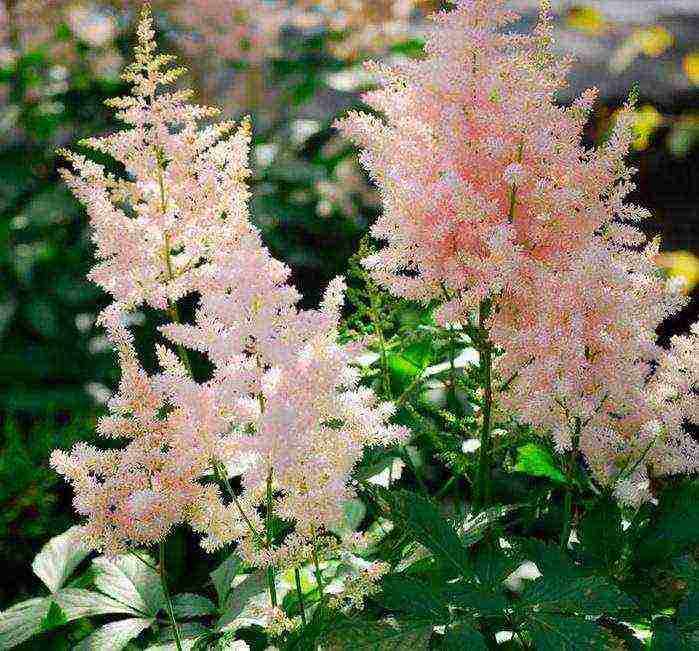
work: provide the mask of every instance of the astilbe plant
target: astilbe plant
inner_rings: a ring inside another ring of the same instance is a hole
[[[365,445],[404,439],[406,429],[386,424],[393,411],[391,403],[380,403],[370,390],[358,387],[358,375],[350,365],[355,351],[336,340],[344,287],[341,279],[331,282],[320,310],[298,310],[299,294],[288,283],[289,269],[270,255],[248,218],[246,181],[251,125],[222,123],[199,127],[198,121],[216,116],[217,110],[188,103],[188,91],[166,90],[184,71],[170,66],[173,57],[156,53],[150,13],[145,10],[139,27],[135,61],[123,76],[135,86],[132,95],[110,101],[129,128],[104,137],[87,140],[81,144],[112,157],[126,169],[126,178],[113,177],[100,165],[76,153],[63,152],[75,170],[61,172],[75,194],[87,206],[99,261],[89,276],[115,299],[99,318],[119,355],[122,377],[118,393],[109,401],[109,415],[99,421],[99,433],[110,439],[127,439],[126,447],[103,450],[80,443],[69,453],[55,451],[51,464],[75,486],[75,509],[88,519],[82,532],[88,546],[115,555],[139,546],[163,542],[174,526],[186,522],[203,535],[202,545],[211,552],[235,540],[247,561],[271,569],[307,559],[325,545],[327,531],[342,520],[342,504],[352,496],[348,478]],[[144,304],[164,312],[170,321],[160,329],[179,351],[158,344],[157,355],[163,371],[151,376],[142,368],[124,317]],[[213,367],[210,379],[200,383],[193,377],[187,349],[206,354]],[[178,301],[191,294],[199,297],[193,324],[180,322]],[[290,521],[292,530],[281,540],[274,540],[273,518]],[[229,480],[232,468],[242,468],[242,491],[236,493]]]
[[[648,476],[697,471],[699,448],[682,427],[684,421],[697,422],[697,333],[676,340],[671,351],[658,349],[655,332],[659,323],[686,303],[676,282],[666,281],[656,264],[658,242],[648,242],[637,226],[649,212],[625,201],[633,189],[632,170],[623,162],[632,141],[633,99],[622,109],[607,142],[593,150],[582,146],[582,132],[597,92],[588,90],[567,109],[555,104],[555,93],[564,86],[569,63],[553,55],[551,19],[545,4],[538,26],[532,35],[506,34],[500,29],[517,18],[501,1],[461,0],[453,11],[436,14],[422,60],[370,66],[380,79],[380,88],[367,94],[364,101],[385,117],[353,112],[338,125],[362,147],[361,159],[380,188],[385,210],[373,228],[373,235],[385,245],[363,262],[379,284],[397,296],[441,304],[436,317],[445,326],[470,327],[481,357],[484,396],[480,492],[487,502],[491,429],[506,412],[551,434],[559,451],[582,452],[602,486],[616,486],[619,496],[631,501],[648,498]]]
[[[50,595],[18,603],[0,614],[0,648],[9,648],[85,616],[124,614],[81,639],[77,649],[123,649],[132,642],[150,649],[348,650],[639,649],[641,637],[651,651],[695,649],[699,640],[696,480],[682,478],[697,470],[697,445],[684,428],[698,417],[699,325],[660,348],[654,330],[687,301],[679,285],[666,279],[655,264],[660,243],[646,240],[638,225],[648,212],[627,202],[634,172],[624,162],[631,139],[632,97],[603,146],[588,150],[580,144],[593,90],[564,109],[553,100],[564,83],[569,62],[555,58],[547,6],[533,35],[502,33],[515,18],[502,0],[460,0],[453,11],[436,14],[423,59],[373,67],[381,86],[365,98],[384,118],[353,112],[338,125],[363,147],[361,158],[379,187],[384,210],[349,268],[350,316],[341,320],[344,280],[332,281],[318,310],[302,310],[287,267],[270,255],[249,216],[248,163],[252,124],[210,123],[218,111],[189,103],[190,92],[171,88],[183,72],[157,52],[149,10],[141,16],[135,62],[124,73],[134,92],[110,102],[127,129],[82,143],[126,170],[120,177],[80,153],[62,152],[73,166],[61,174],[88,212],[98,260],[89,276],[114,299],[98,318],[118,355],[122,380],[97,428],[105,447],[77,443],[70,452],[54,451],[52,464],[75,488],[74,505],[84,522],[47,543],[32,565]],[[207,552],[228,554],[199,594],[169,594],[165,541],[187,525]],[[146,370],[132,316],[143,308],[163,318],[155,351],[159,372]],[[92,549],[101,552],[85,574],[70,580]],[[157,561],[146,551],[157,544]]]

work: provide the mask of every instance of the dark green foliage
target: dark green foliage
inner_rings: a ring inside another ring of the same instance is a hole
[[[75,415],[71,420],[59,416],[26,422],[11,416],[6,417],[2,423],[0,450],[0,551],[4,567],[15,576],[12,586],[3,583],[3,590],[0,594],[0,603],[4,604],[34,587],[29,574],[31,558],[53,533],[67,529],[74,520],[70,507],[70,496],[61,479],[49,466],[49,457],[54,447],[69,448],[78,441],[91,441],[94,436],[95,417]],[[5,587],[11,590],[7,593],[3,592]]]

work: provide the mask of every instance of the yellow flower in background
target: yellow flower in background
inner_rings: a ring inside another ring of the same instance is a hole
[[[589,6],[572,6],[566,17],[566,25],[570,28],[591,34],[598,34],[604,30],[607,24],[604,15],[596,8]]]
[[[624,40],[611,59],[609,65],[611,71],[617,73],[622,72],[630,66],[636,58],[642,55],[655,58],[660,56],[674,45],[674,36],[665,28],[659,25],[648,27],[636,30]]]
[[[684,278],[685,282],[685,291],[689,294],[699,283],[699,257],[689,251],[675,251],[673,252],[663,253],[658,260],[659,265],[665,269],[669,277],[674,278]]]
[[[661,113],[652,105],[644,105],[637,110],[634,125],[634,130],[636,134],[636,138],[633,144],[634,149],[638,151],[644,151],[649,147],[651,138],[654,132],[664,123],[664,119]]]
[[[661,26],[657,25],[636,31],[631,37],[638,45],[640,52],[650,57],[654,58],[660,56],[674,44],[674,37],[668,30]]]
[[[697,52],[693,52],[685,56],[683,62],[683,67],[691,85],[699,85],[699,51]]]

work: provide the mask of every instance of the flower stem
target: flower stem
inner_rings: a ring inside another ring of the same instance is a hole
[[[483,390],[482,423],[480,435],[480,444],[477,487],[476,496],[477,507],[484,510],[490,504],[492,497],[492,424],[493,397],[492,378],[492,345],[489,340],[487,330],[484,325],[489,309],[488,303],[484,301],[480,305],[478,321],[479,337],[478,345],[480,350],[481,381]]]
[[[381,326],[379,315],[380,311],[379,298],[375,291],[371,293],[371,308],[369,312],[373,327],[378,338],[380,350],[380,355],[382,375],[382,388],[384,393],[389,400],[393,400],[393,396],[391,387],[387,353],[385,340]]]
[[[560,542],[560,546],[563,551],[567,548],[572,528],[572,508],[573,486],[574,472],[578,459],[578,455],[581,427],[581,418],[577,416],[574,420],[572,443],[572,450],[568,461],[567,476],[567,485],[564,497],[564,506],[563,527]]]
[[[301,584],[299,568],[294,568],[295,579],[295,583],[298,597],[299,601],[301,618],[304,626],[307,625],[307,620],[306,616],[304,599],[303,592]]]
[[[166,605],[169,617],[172,624],[175,643],[178,651],[182,651],[182,644],[178,624],[176,619],[172,602],[168,588],[165,565],[165,541],[161,540],[159,544],[159,571],[160,579],[166,603]]]
[[[321,570],[320,569],[319,561],[317,551],[317,546],[314,540],[312,553],[312,557],[314,564],[315,572],[315,576],[320,596],[321,604],[324,599],[324,588]]]
[[[273,474],[271,466],[270,468],[267,480],[266,527],[266,542],[268,551],[271,553],[272,549],[272,531],[271,527],[272,523],[273,505],[272,480]],[[277,606],[277,599],[275,579],[275,572],[274,568],[271,564],[267,571],[267,580],[272,608]]]

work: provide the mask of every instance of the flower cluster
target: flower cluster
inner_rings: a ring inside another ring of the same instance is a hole
[[[387,424],[394,406],[379,403],[373,392],[358,386],[358,375],[351,365],[355,351],[338,343],[337,332],[344,287],[339,279],[330,284],[320,310],[298,310],[299,294],[288,283],[289,269],[271,256],[249,219],[246,184],[250,123],[199,125],[218,111],[188,103],[190,92],[165,89],[184,72],[171,66],[172,57],[156,53],[150,12],[143,10],[134,61],[123,77],[134,85],[133,95],[109,101],[129,128],[82,144],[115,159],[126,170],[127,178],[118,178],[84,156],[64,151],[74,170],[61,173],[87,209],[99,260],[89,276],[115,298],[101,318],[120,357],[123,375],[118,394],[110,401],[110,415],[100,421],[100,434],[113,439],[129,439],[127,447],[101,451],[83,446],[53,455],[53,465],[75,485],[77,510],[88,517],[87,531],[91,545],[114,553],[133,545],[161,540],[174,524],[186,522],[205,535],[203,545],[210,550],[236,540],[247,559],[268,566],[304,555],[313,539],[342,518],[342,502],[353,494],[347,480],[364,446],[404,438],[405,429]],[[160,344],[156,349],[161,371],[151,376],[139,364],[131,335],[123,324],[125,315],[144,304],[164,312],[170,320],[160,330],[179,352]],[[276,547],[266,535],[266,520],[273,515],[295,524],[294,530]],[[210,379],[199,383],[192,373],[187,349],[206,355],[213,368]],[[193,323],[180,322],[178,301],[189,294],[199,297]],[[232,488],[229,477],[240,477],[240,490]]]
[[[603,482],[626,480],[629,467],[634,469],[633,485],[638,487],[648,466],[656,473],[697,469],[699,449],[679,427],[679,414],[692,418],[689,397],[696,383],[696,362],[681,348],[665,354],[657,347],[655,330],[661,321],[684,304],[685,298],[657,269],[658,242],[649,242],[637,226],[649,213],[625,201],[635,185],[624,159],[632,142],[633,100],[624,107],[605,145],[592,150],[582,147],[582,132],[597,93],[588,90],[568,108],[556,105],[555,93],[564,86],[569,62],[555,58],[552,49],[552,26],[545,2],[537,29],[530,35],[505,34],[501,29],[518,17],[500,0],[458,0],[453,11],[437,13],[428,34],[425,59],[387,66],[373,65],[382,85],[364,98],[386,120],[354,111],[338,125],[363,148],[361,159],[380,189],[385,210],[372,231],[386,246],[364,261],[376,281],[396,295],[422,301],[442,300],[437,317],[442,324],[475,321],[485,334],[487,344],[501,353],[495,361],[496,380],[509,389],[499,396],[500,405],[530,423],[550,431],[561,451],[579,446]],[[644,433],[660,428],[649,451],[638,458]],[[684,391],[667,422],[665,394]],[[649,380],[656,361],[660,360],[660,374]]]

